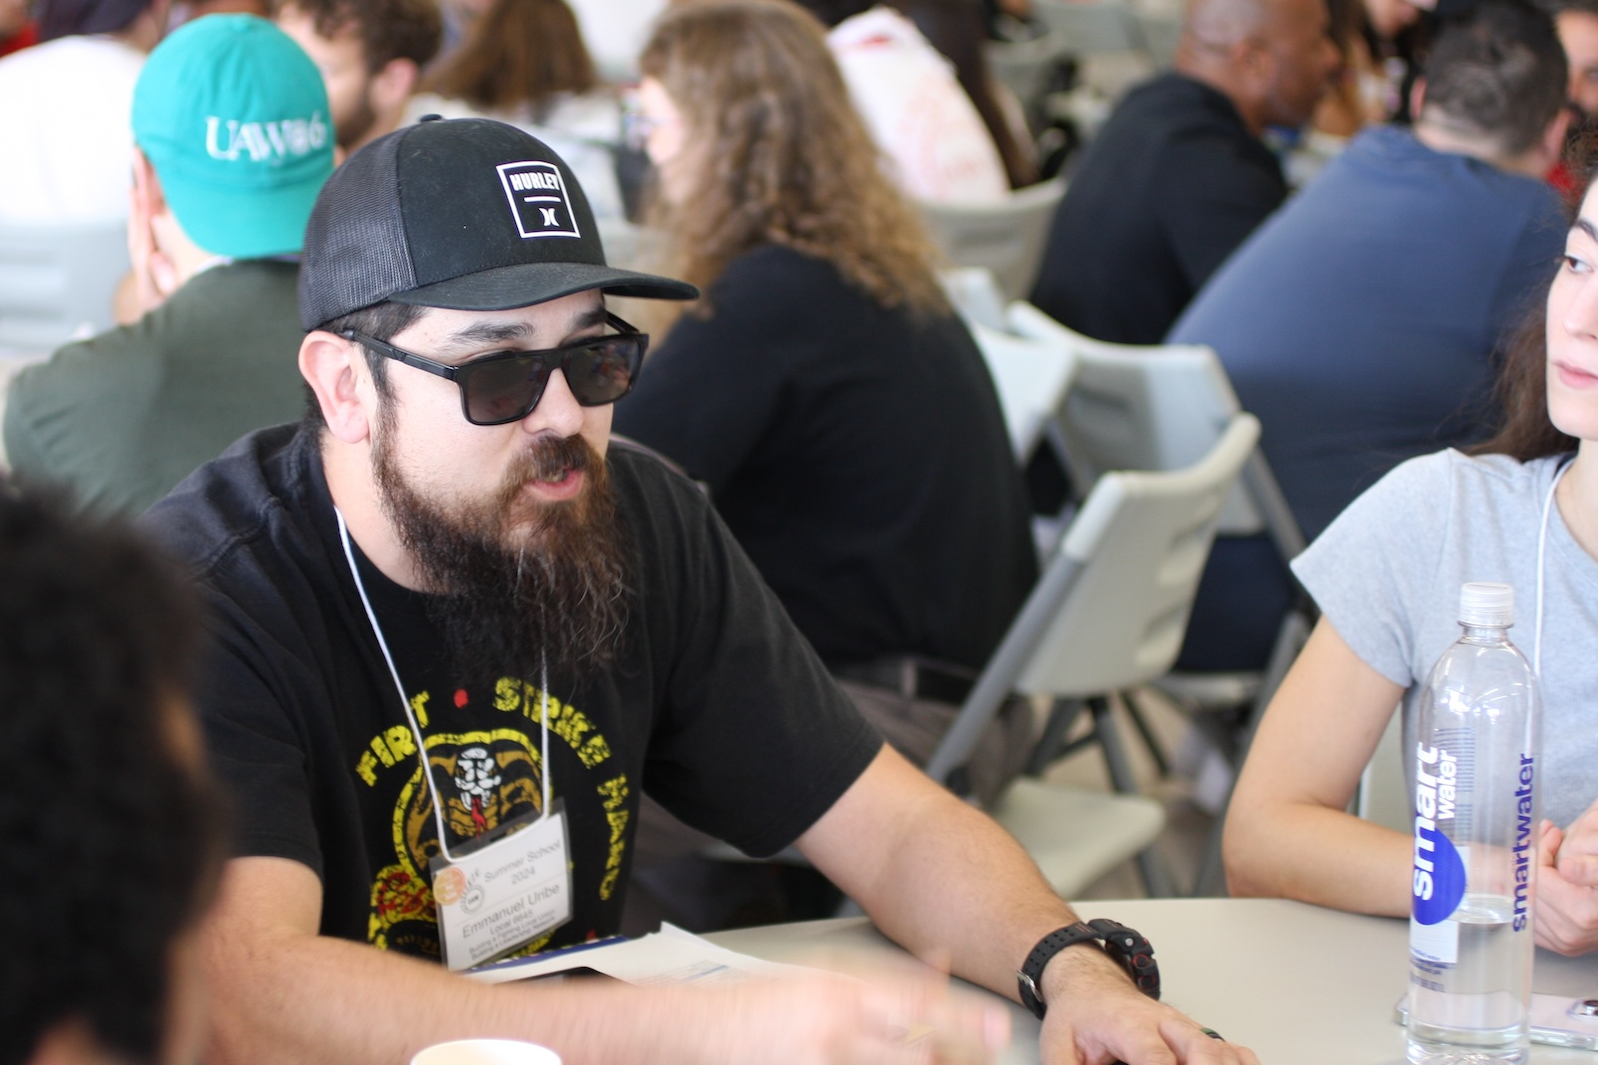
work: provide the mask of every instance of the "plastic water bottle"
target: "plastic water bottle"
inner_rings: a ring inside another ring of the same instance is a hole
[[[1410,930],[1411,974],[1408,998],[1407,1057],[1413,1065],[1526,1062],[1529,1051],[1529,1010],[1533,956],[1533,906],[1540,806],[1538,787],[1539,692],[1532,668],[1506,636],[1513,619],[1511,586],[1471,582],[1462,586],[1459,619],[1464,634],[1435,664],[1419,713],[1415,758],[1413,904]]]

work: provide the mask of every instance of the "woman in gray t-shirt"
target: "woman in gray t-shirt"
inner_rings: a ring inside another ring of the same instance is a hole
[[[1417,700],[1436,659],[1460,635],[1456,621],[1457,594],[1464,581],[1499,581],[1514,585],[1517,621],[1511,637],[1539,669],[1545,710],[1541,776],[1546,816],[1556,823],[1542,828],[1535,936],[1539,945],[1571,955],[1596,949],[1597,641],[1597,190],[1592,182],[1568,238],[1566,252],[1550,290],[1543,322],[1509,358],[1503,381],[1509,416],[1501,432],[1471,457],[1450,450],[1405,462],[1351,505],[1293,566],[1324,614],[1264,716],[1234,794],[1224,836],[1225,862],[1232,894],[1285,896],[1356,912],[1403,916],[1410,912],[1412,838],[1344,812],[1397,704],[1403,704],[1406,742],[1414,736]]]

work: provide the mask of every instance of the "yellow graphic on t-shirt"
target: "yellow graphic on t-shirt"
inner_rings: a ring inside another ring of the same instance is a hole
[[[524,814],[542,812],[544,769],[538,746],[539,724],[544,716],[551,734],[567,744],[586,768],[594,768],[612,755],[607,741],[583,713],[553,697],[541,698],[540,690],[512,677],[497,682],[490,705],[503,713],[518,715],[532,724],[530,738],[524,726],[427,735],[424,739],[431,780],[439,787],[442,814],[453,844],[480,836]],[[367,744],[353,770],[366,785],[376,787],[389,769],[409,770],[396,797],[390,832],[396,860],[376,873],[370,897],[368,939],[376,946],[438,955],[429,862],[440,850],[432,799],[417,758],[415,739],[408,724],[385,729]],[[600,899],[611,899],[622,867],[628,812],[624,805],[629,789],[625,775],[598,786],[610,833],[607,861],[599,891]],[[418,714],[426,713],[430,695],[423,691],[410,700]],[[396,926],[417,923],[401,932]]]

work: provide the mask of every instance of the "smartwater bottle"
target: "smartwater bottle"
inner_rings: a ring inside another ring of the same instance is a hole
[[[1528,1059],[1537,831],[1540,813],[1537,760],[1540,706],[1536,677],[1524,656],[1507,639],[1513,616],[1513,589],[1506,584],[1470,583],[1462,585],[1459,618],[1464,634],[1436,663],[1420,706],[1415,752],[1413,905],[1410,929],[1411,971],[1408,999],[1407,1056],[1412,1065],[1522,1063]]]

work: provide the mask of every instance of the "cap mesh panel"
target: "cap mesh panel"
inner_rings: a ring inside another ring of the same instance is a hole
[[[322,190],[308,223],[298,286],[298,299],[302,326],[309,330],[338,317],[382,301],[393,294],[413,288],[417,284],[402,219],[397,178],[396,156],[407,130],[385,138],[360,151],[336,171]]]

